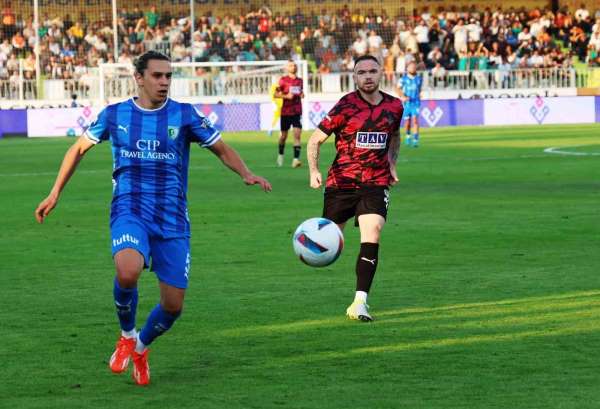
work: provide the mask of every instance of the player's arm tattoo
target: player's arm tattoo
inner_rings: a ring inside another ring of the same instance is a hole
[[[400,138],[399,133],[394,133],[391,138],[388,153],[389,160],[392,164],[396,164],[399,155],[400,143]]]
[[[311,137],[307,145],[307,158],[309,166],[309,171],[318,171],[319,167],[320,146],[319,141],[315,138]]]
[[[329,137],[324,132],[317,128],[312,135],[309,140],[307,146],[307,158],[309,166],[309,170],[312,172],[319,172],[319,167],[320,145]]]

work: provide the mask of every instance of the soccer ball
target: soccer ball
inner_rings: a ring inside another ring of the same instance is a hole
[[[342,251],[344,243],[343,233],[336,224],[330,220],[323,218],[311,218],[300,224],[293,236],[293,246],[295,254],[307,265],[315,267],[323,267],[331,264],[338,258]]]

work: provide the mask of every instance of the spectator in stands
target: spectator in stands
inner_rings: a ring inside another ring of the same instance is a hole
[[[589,12],[586,8],[585,4],[581,4],[580,8],[576,10],[574,14],[576,21],[580,22],[585,20],[589,18],[590,16]]]
[[[150,10],[146,12],[144,16],[145,18],[146,23],[149,28],[153,29],[157,26],[159,18],[159,16],[157,12],[156,6],[151,6]]]
[[[125,48],[126,49],[123,49],[118,58],[118,61],[116,62],[123,64],[127,64],[131,65],[133,64],[133,60],[130,55],[129,51]]]
[[[458,55],[464,49],[466,50],[468,38],[468,30],[464,24],[464,21],[461,17],[456,25],[452,28],[452,32],[454,36],[454,50]]]
[[[2,31],[4,38],[11,38],[16,32],[16,16],[13,10],[12,11],[12,6],[11,2],[6,2],[1,12]]]
[[[444,87],[446,83],[446,77],[447,73],[446,70],[442,64],[438,61],[432,69],[431,71],[433,78],[433,86],[436,87]]]
[[[585,58],[587,47],[587,37],[583,29],[579,26],[576,25],[571,28],[570,33],[569,39],[570,43],[570,48],[574,51],[582,62]]]
[[[384,12],[350,10],[346,7],[307,14],[300,9],[293,13],[272,12],[266,8],[254,9],[242,15],[214,16],[211,12],[197,17],[195,33],[190,33],[190,18],[172,15],[167,8],[158,12],[155,5],[145,15],[136,7],[131,11],[123,7],[118,14],[119,53],[139,54],[146,49],[160,49],[171,54],[174,61],[204,61],[270,59],[287,59],[291,56],[312,60],[316,63],[315,68],[335,72],[348,69],[351,64],[347,52],[355,56],[369,52],[379,57],[387,68],[386,75],[403,72],[407,61],[415,58],[420,67],[433,70],[438,64],[446,70],[459,68],[467,70],[489,68],[494,69],[502,65],[545,67],[569,65],[573,59],[557,50],[557,40],[574,51],[580,60],[595,65],[600,40],[599,21],[592,22],[590,12],[583,6],[573,14],[566,11],[553,12],[536,9],[520,12],[496,10],[479,12],[474,9],[458,11],[456,7],[432,13],[425,7],[413,19],[391,18]],[[112,59],[112,25],[108,14],[99,15],[96,22],[84,15],[78,19],[44,13],[40,30],[40,62],[42,67],[51,66],[50,56],[62,70],[62,77],[73,76],[81,60],[91,65]],[[8,38],[3,27],[0,40],[0,65],[5,76],[10,75],[5,65],[11,54],[16,53],[18,59],[29,55],[35,44],[35,33],[30,19],[17,21],[16,16],[6,11],[10,4],[2,12],[3,22],[14,17],[14,30]]]
[[[352,45],[352,50],[355,57],[356,58],[358,57],[366,54],[368,50],[368,44],[366,40],[362,37],[361,36],[357,36],[353,44]]]
[[[22,58],[23,57],[26,50],[26,44],[27,46],[25,39],[21,33],[21,32],[17,31],[13,36],[12,39],[11,44],[12,42],[13,51],[17,53],[18,56]]]
[[[6,62],[6,68],[9,74],[13,73],[15,71],[19,71],[19,62],[15,53],[13,51]]]
[[[437,64],[441,64],[443,60],[443,55],[441,51],[439,46],[435,46],[427,55],[425,64],[428,68],[432,68],[436,66]]]
[[[4,38],[2,42],[1,44],[0,42],[0,54],[3,54],[5,58],[6,57],[10,55],[12,51],[12,46],[9,41],[8,38]]]
[[[425,20],[421,19],[413,31],[417,44],[418,50],[426,55],[429,51],[429,44],[430,40],[429,35],[429,28]]]

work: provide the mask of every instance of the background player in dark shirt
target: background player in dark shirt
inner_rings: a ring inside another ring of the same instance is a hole
[[[279,141],[277,163],[278,167],[283,165],[285,145],[289,129],[294,126],[294,157],[292,163],[292,167],[296,168],[301,166],[300,156],[301,148],[302,114],[302,98],[304,98],[303,87],[303,82],[301,78],[297,77],[297,66],[291,59],[286,67],[288,75],[281,78],[275,93],[274,98],[283,98],[283,103],[281,111],[281,118],[280,122],[281,134]]]
[[[317,189],[322,186],[322,177],[318,165],[320,146],[333,132],[336,136],[335,142],[337,154],[329,170],[325,190],[323,216],[335,222],[343,229],[347,220],[354,216],[356,225],[360,227],[361,243],[356,266],[357,283],[354,302],[347,308],[347,315],[352,319],[372,321],[366,302],[377,266],[380,234],[386,220],[389,197],[388,187],[398,181],[396,166],[400,143],[399,129],[403,112],[401,100],[378,90],[382,74],[381,66],[375,57],[367,55],[356,59],[354,70],[354,81],[358,89],[346,95],[336,104],[322,121],[309,140],[307,148],[311,187]]]

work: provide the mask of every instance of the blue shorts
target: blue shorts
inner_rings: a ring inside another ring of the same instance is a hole
[[[188,237],[166,239],[159,235],[155,228],[137,217],[124,215],[116,218],[111,224],[111,233],[112,253],[113,257],[119,251],[129,247],[137,251],[144,257],[144,267],[151,266],[151,270],[155,272],[159,280],[174,287],[185,289],[188,285],[188,277],[190,270],[190,245]]]
[[[403,118],[404,119],[408,118],[412,116],[417,117],[419,116],[420,108],[420,102],[414,102],[408,101],[404,103],[404,107]]]

